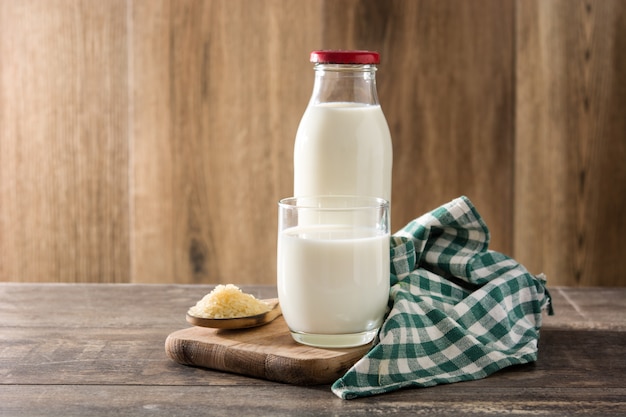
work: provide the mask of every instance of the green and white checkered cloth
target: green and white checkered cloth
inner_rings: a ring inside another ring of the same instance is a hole
[[[488,249],[489,230],[468,198],[460,197],[441,207],[414,220],[391,238],[391,285],[389,303],[390,310],[380,330],[377,342],[369,352],[332,385],[332,391],[344,400],[384,393],[407,387],[424,387],[483,378],[508,366],[536,361],[542,310],[547,309],[552,314],[550,299],[543,275],[533,276],[519,263],[503,254]]]

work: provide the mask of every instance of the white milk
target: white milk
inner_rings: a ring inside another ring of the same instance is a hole
[[[283,315],[291,331],[316,334],[351,334],[368,331],[376,331],[381,324],[386,309],[389,291],[389,234],[367,228],[356,229],[343,226],[318,226],[293,227],[280,232],[278,240],[278,293]]]
[[[354,195],[378,197],[390,201],[391,196],[392,144],[388,126],[380,106],[352,103],[325,103],[317,105],[309,105],[304,113],[297,132],[294,153],[294,196],[331,195]]]

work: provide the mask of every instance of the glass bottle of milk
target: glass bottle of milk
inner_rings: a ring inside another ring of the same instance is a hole
[[[380,60],[378,52],[364,51],[324,51],[311,52],[311,60],[314,64],[315,78],[312,95],[297,131],[294,152],[294,196],[333,195],[353,195],[377,197],[391,201],[392,145],[388,125],[378,100],[375,74]]]

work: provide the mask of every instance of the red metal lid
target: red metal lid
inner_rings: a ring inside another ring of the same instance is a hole
[[[320,50],[311,52],[310,61],[314,63],[347,64],[380,64],[380,57],[378,52],[371,51],[357,50]]]

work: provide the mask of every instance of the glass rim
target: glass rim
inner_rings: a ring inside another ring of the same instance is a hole
[[[279,207],[287,209],[310,209],[330,211],[347,210],[385,209],[389,209],[390,205],[386,199],[368,196],[348,195],[314,195],[310,196],[287,197],[278,201]],[[324,201],[329,202],[333,201],[351,203],[358,203],[336,206],[332,205],[330,206],[322,204]],[[301,199],[303,204],[298,204]],[[314,200],[317,204],[313,203]],[[312,201],[309,203],[306,201]]]

